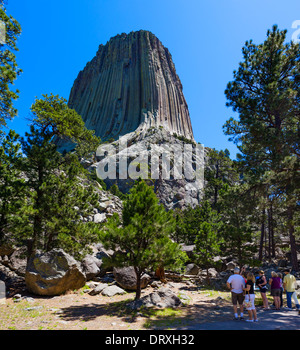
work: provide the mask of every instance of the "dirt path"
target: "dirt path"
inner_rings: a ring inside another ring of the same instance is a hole
[[[224,299],[224,293],[217,292],[213,293],[205,290],[201,290],[178,283],[173,290],[176,294],[183,293],[189,297],[189,303],[177,309],[172,309],[132,311],[127,308],[126,304],[134,299],[135,293],[129,293],[112,297],[106,297],[101,295],[91,296],[83,290],[56,297],[39,297],[27,294],[22,294],[22,299],[17,302],[12,298],[6,298],[6,305],[0,305],[0,330],[14,329],[19,330],[35,330],[40,329],[47,330],[136,330],[185,328],[192,324],[207,322],[208,319],[220,321],[229,317],[231,312],[230,303]],[[142,291],[142,296],[153,291],[151,286]]]
[[[100,295],[92,296],[86,293],[84,289],[57,297],[38,297],[23,293],[22,298],[18,303],[12,298],[6,299],[6,303],[0,306],[0,330],[191,330],[267,330],[284,329],[300,330],[300,316],[296,311],[274,310],[263,312],[261,307],[257,307],[259,322],[254,324],[243,321],[232,321],[232,308],[228,292],[214,292],[179,283],[172,287],[174,292],[178,294],[184,294],[189,297],[189,303],[176,309],[144,309],[140,311],[131,311],[125,305],[134,299],[135,293],[129,293],[112,297],[107,297]],[[142,291],[142,296],[153,291],[151,286]],[[247,312],[245,318],[247,319]]]
[[[262,308],[257,308],[258,322],[252,323],[246,322],[247,316],[246,316],[244,321],[236,321],[231,318],[228,318],[224,320],[215,320],[209,319],[209,322],[191,324],[185,327],[179,329],[186,330],[197,330],[201,331],[208,330],[224,330],[222,331],[231,330],[250,330],[254,331],[263,330],[269,330],[276,331],[280,330],[291,331],[300,330],[300,317],[298,313],[295,309],[291,311],[283,309],[279,311],[275,310],[263,311]]]

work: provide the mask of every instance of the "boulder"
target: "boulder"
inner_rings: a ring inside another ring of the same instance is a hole
[[[108,284],[104,283],[100,283],[88,293],[92,296],[100,294],[104,289],[108,287]]]
[[[86,279],[85,275],[82,271],[78,262],[73,257],[66,253],[61,249],[54,249],[45,253],[38,252],[31,258],[30,258],[26,269],[25,280],[27,289],[34,294],[51,296],[60,295],[69,290],[81,289],[85,285]]]
[[[195,254],[194,255],[195,249],[195,245],[184,245],[184,244],[181,246],[181,250],[187,254],[188,258],[192,260],[193,259]]]
[[[26,247],[21,247],[14,250],[14,251],[10,256],[7,263],[7,266],[18,275],[21,276],[25,276],[26,267],[27,263],[26,254],[27,250]]]
[[[156,291],[143,297],[128,304],[128,307],[132,309],[139,309],[142,307],[151,307],[166,308],[170,307],[173,308],[178,307],[182,305],[182,302],[180,298],[173,292],[168,288],[162,287]]]
[[[98,259],[102,260],[104,258],[109,258],[113,256],[115,252],[112,250],[108,250],[104,248],[103,244],[99,243],[100,244],[97,244],[95,248],[97,249],[97,251],[95,255]]]
[[[237,265],[235,262],[231,261],[226,264],[226,269],[229,270],[233,270]]]
[[[126,291],[115,285],[112,285],[107,287],[102,290],[102,295],[110,297],[117,295],[127,294],[126,293]]]
[[[5,282],[0,280],[0,305],[3,304],[7,303],[6,302],[6,287]]]
[[[127,290],[136,290],[137,288],[136,282],[137,284],[136,274],[133,267],[125,267],[123,268],[114,268],[113,271],[114,276],[117,283],[123,288]],[[146,274],[143,274],[141,278],[141,289],[145,288],[148,284],[150,280],[150,276]]]
[[[198,275],[200,271],[200,269],[196,264],[192,263],[186,266],[186,274],[189,275]]]
[[[83,259],[82,264],[82,271],[85,273],[87,282],[88,281],[91,280],[99,275],[101,271],[100,268],[102,264],[102,260],[98,259],[98,258],[91,255],[88,255]]]
[[[103,213],[98,213],[94,215],[93,220],[96,223],[101,223],[105,221],[106,219],[106,215]]]

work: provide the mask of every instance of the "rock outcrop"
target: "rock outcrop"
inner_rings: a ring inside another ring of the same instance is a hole
[[[145,179],[153,188],[161,203],[165,206],[167,210],[178,208],[182,209],[198,205],[202,197],[204,181],[204,164],[206,155],[206,151],[202,145],[198,145],[192,141],[188,141],[175,133],[172,133],[162,127],[156,128],[147,128],[143,125],[133,132],[120,137],[120,139],[110,144],[105,144],[99,148],[96,157],[96,161],[87,168],[91,171],[98,171],[105,168],[106,163],[116,168],[116,176],[110,176],[109,171],[104,176],[100,174],[99,177],[103,178],[108,188],[116,183],[122,193],[128,193],[136,178],[140,177]],[[127,174],[123,172],[120,165],[122,161],[125,166]],[[182,171],[182,176],[175,176],[175,171]],[[106,148],[114,152],[106,154]],[[178,150],[177,156],[173,151]]]
[[[137,158],[143,158],[145,154],[153,145],[157,145],[157,151],[161,156],[174,146],[180,147],[182,156],[185,145],[189,145],[194,148],[188,152],[193,154],[197,145],[194,139],[188,107],[182,89],[182,85],[177,73],[170,53],[155,35],[148,31],[141,31],[118,35],[110,39],[106,45],[101,45],[96,55],[78,75],[71,90],[68,105],[81,115],[87,128],[95,130],[95,134],[107,143],[111,144],[115,147],[117,142],[127,143],[125,151],[116,151],[116,166],[118,172],[120,159],[124,159],[125,152],[129,162]],[[199,204],[203,183],[203,178],[191,179],[186,176],[178,177],[172,175],[165,177],[161,171],[158,177],[149,173],[150,182],[154,185],[155,192],[167,209],[193,207]],[[129,176],[125,177],[118,173],[115,179],[101,177],[109,188],[116,183],[122,193],[127,193],[136,179]],[[199,155],[191,155],[190,160],[182,160],[197,172],[203,172],[204,164],[204,159],[199,159]],[[103,159],[98,157],[97,159],[83,160],[84,167],[94,171]],[[64,140],[57,140],[58,150],[63,151],[70,151],[75,146]],[[95,222],[105,222],[106,216],[103,212],[97,212],[94,218]],[[150,169],[153,164],[150,158],[148,164],[136,164],[139,168],[143,166]],[[171,162],[170,166],[174,169],[174,165],[181,157],[175,158]]]
[[[147,128],[162,126],[169,131],[193,140],[193,134],[188,107],[182,89],[182,84],[177,74],[169,50],[165,48],[156,36],[148,31],[140,31],[118,35],[110,39],[106,45],[101,45],[96,55],[78,75],[71,90],[69,98],[69,106],[77,111],[82,117],[87,127],[94,130],[96,135],[100,136],[102,140],[117,139],[121,136],[136,130],[142,124],[146,124]],[[67,150],[72,146],[60,141],[58,146]]]

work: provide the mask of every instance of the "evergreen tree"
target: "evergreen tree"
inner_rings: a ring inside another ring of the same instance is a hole
[[[184,219],[185,211],[182,210],[178,208],[175,208],[173,211],[173,215],[175,222],[175,229],[171,236],[174,241],[178,243],[185,243],[186,241],[186,235],[185,224]]]
[[[207,271],[207,281],[209,281],[209,268],[214,265],[214,260],[215,256],[219,254],[221,250],[221,244],[223,240],[220,236],[219,232],[215,229],[212,223],[205,221],[199,224],[195,242],[196,250],[195,248],[197,262],[199,265],[203,265]]]
[[[13,101],[17,99],[19,92],[18,90],[12,91],[11,86],[21,72],[17,65],[14,52],[18,50],[16,43],[21,31],[20,24],[11,16],[7,14],[3,2],[0,6],[0,18],[1,30],[0,53],[0,128],[6,125],[7,120],[11,120],[16,115],[17,111],[13,105]]]
[[[138,180],[132,188],[123,206],[122,221],[117,214],[110,218],[100,234],[100,239],[106,248],[110,248],[114,250],[121,249],[122,253],[116,255],[112,263],[117,266],[133,266],[136,274],[137,280],[136,301],[141,297],[141,275],[149,268],[179,266],[184,260],[184,255],[180,250],[179,245],[171,241],[169,237],[174,230],[175,225],[175,221],[172,214],[166,211],[164,207],[160,205],[153,189],[142,180]]]
[[[208,159],[206,165],[204,174],[206,186],[205,187],[205,199],[210,201],[212,208],[220,212],[219,200],[220,196],[220,192],[227,184],[232,185],[237,182],[239,178],[239,174],[237,170],[237,167],[233,160],[231,160],[229,151],[227,149],[219,151],[215,149],[210,149],[207,156]]]
[[[126,198],[126,194],[122,193],[119,188],[117,184],[118,183],[114,183],[109,189],[110,192],[114,195],[118,197],[123,200]]]
[[[97,148],[101,142],[100,138],[95,136],[94,130],[90,130],[85,127],[85,124],[80,115],[74,110],[68,107],[67,102],[65,99],[53,94],[44,94],[41,99],[37,99],[32,106],[31,109],[33,116],[32,121],[32,125],[35,126],[48,137],[50,141],[55,141],[59,139],[67,140],[75,144],[75,151],[79,159],[82,157],[87,157],[91,153],[95,153]]]
[[[21,151],[21,146],[19,137],[12,129],[5,137],[2,134],[0,150],[0,244],[5,242],[7,245],[12,239],[12,235],[21,224],[19,214],[24,204],[25,190],[25,179],[21,172],[21,166],[23,159]]]
[[[247,184],[237,184],[237,185],[225,188],[221,194],[221,215],[223,224],[221,229],[224,242],[222,246],[222,251],[226,254],[230,255],[238,260],[240,266],[249,263],[254,264],[255,262],[253,256],[256,250],[256,246],[254,240],[254,235],[257,226],[253,222],[253,211],[256,206],[255,198],[252,197]]]
[[[28,239],[28,257],[38,249],[47,251],[55,247],[61,247],[76,257],[85,252],[85,246],[97,239],[95,225],[83,223],[83,218],[89,216],[96,205],[98,197],[93,190],[93,186],[88,184],[85,172],[79,161],[81,157],[76,152],[64,155],[58,153],[56,145],[52,142],[54,137],[68,137],[75,141],[79,141],[76,148],[80,150],[81,141],[92,140],[92,144],[99,142],[99,139],[94,137],[92,133],[85,128],[80,116],[75,111],[68,108],[64,100],[52,95],[45,95],[43,100],[37,100],[32,107],[33,121],[30,130],[22,140],[22,148],[24,155],[23,169],[27,179],[26,184],[28,191],[25,208],[22,214],[23,220],[22,231],[19,232],[21,239]]]
[[[187,244],[194,244],[198,234],[199,227],[202,223],[207,222],[212,226],[214,231],[217,231],[219,223],[220,218],[217,211],[213,210],[211,205],[208,200],[204,200],[200,205],[194,208],[190,207],[186,209],[181,213],[177,213],[177,221],[176,234],[179,240]]]
[[[275,25],[267,34],[267,38],[263,44],[255,45],[252,40],[246,43],[243,49],[243,60],[240,64],[238,70],[234,72],[234,80],[228,83],[225,93],[228,100],[227,105],[232,107],[239,115],[239,120],[230,119],[224,126],[226,134],[232,136],[231,140],[236,142],[241,152],[240,160],[244,163],[250,174],[260,182],[264,182],[274,191],[273,195],[281,194],[285,200],[287,225],[290,237],[292,264],[295,270],[299,270],[297,258],[295,239],[294,215],[299,208],[299,199],[300,177],[300,151],[299,147],[300,103],[300,45],[293,42],[285,43],[287,30],[281,31]]]

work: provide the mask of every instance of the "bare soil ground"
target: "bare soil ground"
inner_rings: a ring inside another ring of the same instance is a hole
[[[13,297],[6,299],[5,304],[0,305],[0,330],[137,330],[170,329],[183,329],[189,325],[215,321],[221,321],[232,318],[232,309],[228,292],[215,292],[190,286],[180,283],[173,283],[172,289],[177,295],[181,293],[189,296],[190,300],[187,304],[175,309],[145,309],[134,312],[125,306],[134,299],[136,293],[129,293],[112,297],[108,297],[100,295],[92,296],[85,292],[84,289],[55,297],[39,297],[23,293],[21,301],[16,302]],[[142,296],[153,291],[153,287],[148,287],[142,291]]]

